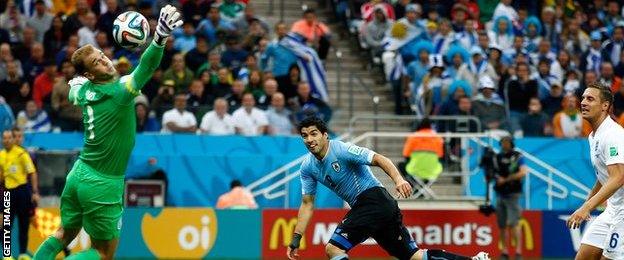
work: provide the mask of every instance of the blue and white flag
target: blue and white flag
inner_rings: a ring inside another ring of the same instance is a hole
[[[326,102],[330,101],[329,100],[327,89],[327,84],[325,70],[321,61],[316,51],[305,44],[305,38],[297,33],[289,33],[279,41],[279,44],[293,52],[297,57],[297,64],[301,72],[302,79],[306,81],[310,85],[312,93]]]

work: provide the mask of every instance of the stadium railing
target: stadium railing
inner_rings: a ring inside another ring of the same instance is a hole
[[[527,159],[528,172],[523,184],[524,196],[523,201],[525,209],[553,209],[554,199],[565,200],[577,199],[582,201],[590,190],[587,186],[552,166],[520,148],[515,148]],[[431,200],[473,200],[483,198],[483,194],[473,191],[476,185],[485,186],[483,171],[480,165],[481,158],[485,148],[492,148],[496,153],[498,149],[498,142],[499,138],[491,133],[439,133],[438,135],[447,140],[458,139],[461,146],[462,155],[459,162],[458,168],[446,169],[440,176],[452,177],[460,179],[457,185],[461,187],[462,195],[442,195],[432,194]],[[254,196],[263,196],[268,199],[272,199],[284,197],[286,202],[293,193],[289,191],[289,182],[299,175],[298,167],[306,156],[301,156],[259,179],[247,186]],[[353,137],[346,133],[338,138],[366,147],[374,147],[375,140],[383,140],[378,143],[387,145],[391,139],[398,139],[402,140],[415,133],[409,132],[367,132]],[[534,206],[530,202],[545,198],[548,200],[544,207]],[[392,183],[384,183],[385,186],[391,188]],[[569,188],[574,186],[578,191]],[[397,156],[390,155],[391,159]],[[490,184],[489,188],[494,189]],[[409,200],[416,200],[414,197]]]

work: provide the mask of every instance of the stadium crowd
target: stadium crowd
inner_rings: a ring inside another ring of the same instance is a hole
[[[624,89],[621,84],[624,73],[624,12],[621,1],[609,0],[578,1],[566,0],[521,1],[503,0],[498,1],[472,0],[382,1],[332,0],[333,11],[346,28],[357,35],[361,48],[368,51],[371,63],[378,66],[393,89],[396,106],[395,113],[415,113],[419,115],[472,115],[477,117],[485,129],[509,131],[517,135],[532,136],[581,137],[589,134],[589,127],[580,116],[580,97],[588,83],[598,80],[610,85],[615,96],[614,115],[624,125]]]
[[[158,9],[169,2],[183,11],[185,23],[169,40],[159,69],[137,99],[137,131],[194,132],[213,134],[291,134],[295,124],[309,114],[316,114],[327,120],[331,120],[332,110],[328,104],[326,90],[309,71],[310,66],[324,73],[323,63],[331,46],[332,31],[317,19],[314,9],[304,10],[301,19],[292,24],[269,24],[254,11],[253,4],[246,1],[170,0],[11,0],[0,3],[0,87],[2,124],[7,128],[14,123],[26,131],[81,131],[82,110],[67,101],[68,83],[75,71],[69,59],[74,50],[85,44],[93,44],[114,61],[121,75],[130,72],[138,62],[142,50],[121,49],[115,42],[111,33],[115,17],[124,11],[137,10],[148,19],[153,34]],[[614,115],[624,125],[624,90],[621,86],[624,73],[624,11],[619,0],[577,1],[563,0],[521,1],[455,0],[391,0],[320,0],[321,6],[330,6],[339,22],[357,37],[362,49],[370,54],[370,63],[378,67],[393,90],[396,114],[413,113],[420,115],[475,115],[486,130],[504,130],[527,136],[580,137],[589,134],[588,125],[578,115],[580,97],[587,83],[598,80],[610,85],[615,96]],[[293,39],[312,51],[293,46]]]
[[[175,5],[182,13],[185,24],[169,38],[160,67],[135,100],[138,132],[184,132],[214,134],[275,135],[294,134],[294,124],[308,115],[315,114],[329,121],[333,111],[327,103],[327,95],[318,89],[326,89],[313,73],[321,74],[325,73],[322,63],[326,56],[330,45],[330,32],[326,25],[318,22],[314,10],[307,9],[300,20],[291,25],[280,23],[270,25],[254,12],[252,4],[247,1],[222,0],[218,1],[194,0],[181,1],[165,0],[9,0],[0,2],[0,128],[8,129],[14,124],[28,132],[69,131],[82,131],[82,110],[68,101],[69,86],[67,82],[75,76],[75,69],[70,60],[74,50],[88,43],[102,50],[114,63],[120,75],[129,74],[138,63],[142,49],[129,50],[120,47],[114,40],[112,33],[114,18],[126,11],[138,11],[148,19],[152,36],[156,26],[156,18],[161,7],[167,4]],[[320,65],[311,73],[306,65]],[[287,37],[288,43],[281,42]]]

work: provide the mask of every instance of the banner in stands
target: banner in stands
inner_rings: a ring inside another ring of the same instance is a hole
[[[479,251],[486,251],[493,255],[499,255],[498,230],[495,216],[486,217],[477,211],[461,210],[408,210],[403,212],[405,226],[419,246],[425,248],[443,249],[466,255],[473,255]],[[290,242],[296,224],[297,210],[264,210],[262,215],[263,219],[262,232],[262,256],[269,259],[284,256],[286,247]],[[317,210],[309,223],[299,252],[302,257],[321,257],[325,256],[324,246],[329,240],[333,232],[347,211],[343,210]],[[523,248],[524,256],[531,257],[541,256],[542,250],[542,225],[541,212],[533,211],[523,212],[521,224],[524,239]],[[370,238],[361,245],[354,248],[349,254],[354,257],[383,257],[388,255]]]
[[[154,258],[158,259],[167,258],[171,259],[190,258],[194,259],[209,258],[257,258],[260,254],[261,230],[259,224],[262,215],[259,210],[224,211],[207,208],[164,208],[160,209],[136,208],[129,208],[124,211],[122,229],[119,246],[116,254],[116,258]],[[57,230],[60,225],[59,209],[55,208],[41,208],[36,211],[36,216],[30,228],[28,250],[33,253],[43,241]],[[82,230],[74,241],[68,247],[73,253],[87,249],[91,246],[89,236]],[[244,239],[245,250],[240,250],[241,239]]]

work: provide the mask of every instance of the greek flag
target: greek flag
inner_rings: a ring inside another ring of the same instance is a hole
[[[297,57],[297,64],[300,69],[302,78],[304,80],[310,85],[312,93],[326,102],[329,101],[325,71],[322,63],[315,50],[306,45],[304,37],[298,34],[290,32],[278,42],[279,44],[293,52]]]

